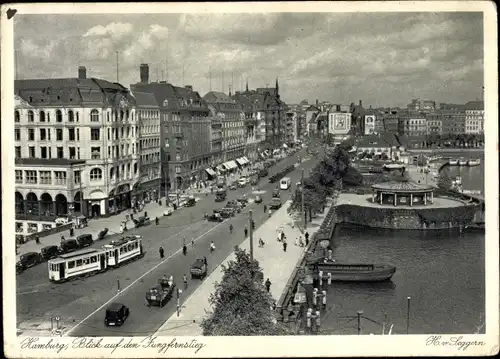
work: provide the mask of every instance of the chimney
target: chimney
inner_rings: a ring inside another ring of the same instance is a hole
[[[79,66],[78,71],[78,79],[86,79],[86,67],[84,66]]]
[[[192,85],[185,85],[185,88],[191,90],[189,91],[193,91],[193,89]]]
[[[362,100],[359,100],[359,107],[362,107]]]
[[[140,67],[140,82],[143,83],[149,83],[149,68],[148,64],[141,64]]]
[[[318,106],[319,102],[317,98],[316,101],[316,106]]]

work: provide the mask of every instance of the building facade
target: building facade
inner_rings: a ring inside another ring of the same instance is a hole
[[[161,150],[163,182],[161,187],[167,190],[182,190],[192,186],[196,186],[207,179],[207,168],[211,168],[215,160],[212,150],[211,134],[212,130],[212,120],[210,111],[206,103],[196,91],[189,85],[182,87],[174,86],[166,81],[154,82],[149,82],[149,68],[147,64],[140,64],[140,82],[131,85],[131,91],[149,93],[154,95],[159,106],[161,117],[160,140]]]
[[[429,100],[413,99],[411,103],[407,105],[407,107],[408,111],[415,112],[423,112],[427,113],[432,112],[436,110],[436,102],[434,101]]]
[[[289,144],[295,144],[297,141],[299,136],[298,135],[298,117],[296,112],[294,111],[287,111],[286,114],[286,143]]]
[[[443,122],[442,120],[443,116],[441,112],[437,111],[433,113],[426,114],[426,127],[427,135],[441,135],[443,132]]]
[[[465,134],[484,134],[484,101],[471,101],[465,104]]]
[[[440,112],[442,124],[442,135],[454,135],[461,134],[465,133],[465,111],[445,110],[441,110]]]
[[[334,144],[338,144],[342,142],[346,138],[350,131],[352,122],[351,119],[352,113],[333,112],[329,112],[328,115],[328,133],[333,136]]]
[[[138,119],[138,134],[139,176],[139,180],[133,189],[132,206],[142,202],[146,203],[159,198],[162,175],[161,146],[160,148],[161,129],[160,110],[155,98],[152,94],[137,92],[131,94],[135,99],[136,112]]]
[[[71,217],[73,211],[89,217],[106,216],[131,207],[131,191],[139,177],[137,147],[137,118],[134,107],[134,99],[123,86],[103,80],[86,77],[86,68],[79,67],[79,78],[57,79],[15,80],[16,107],[15,112],[15,156],[22,159],[61,160],[84,160],[85,164],[81,173],[81,186],[58,197],[64,196],[64,211],[59,212]],[[24,193],[25,198],[30,193]]]

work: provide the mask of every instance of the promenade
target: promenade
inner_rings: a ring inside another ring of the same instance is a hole
[[[254,232],[254,257],[262,268],[265,281],[268,277],[272,283],[270,290],[273,299],[277,302],[281,296],[290,277],[305,249],[295,245],[295,239],[304,235],[297,226],[292,227],[292,217],[288,215],[287,211],[290,201],[288,201]],[[179,317],[175,312],[155,334],[157,336],[193,336],[202,335],[200,324],[210,307],[208,299],[214,288],[215,283],[221,281],[223,276],[222,268],[219,264],[216,269],[209,275],[197,289],[185,302],[181,303],[181,311]],[[308,226],[308,231],[311,237],[318,229],[328,210],[329,205],[324,213],[316,216]],[[277,241],[278,230],[283,230],[287,238],[288,248],[284,253],[282,243]],[[221,264],[227,265],[228,261],[236,259],[233,251]],[[249,251],[249,239],[246,239],[239,248]],[[263,249],[258,246],[259,237],[263,239],[265,243]]]

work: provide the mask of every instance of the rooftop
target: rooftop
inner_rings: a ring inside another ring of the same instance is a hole
[[[155,98],[154,94],[145,92],[131,92],[131,95],[135,98],[136,104],[139,107],[147,107],[149,108],[154,107],[159,108],[158,103]]]
[[[216,91],[211,91],[204,95],[203,98],[204,100],[211,103],[234,103],[234,100],[226,94],[222,92]]]
[[[389,181],[391,182],[386,182],[372,185],[372,189],[379,191],[385,191],[395,193],[420,193],[432,191],[434,188],[432,185],[420,184],[409,181]]]
[[[87,161],[83,160],[57,159],[53,159],[31,158],[15,158],[15,165],[38,166],[46,166],[48,167],[53,166],[57,166],[66,167],[81,164],[83,164]]]
[[[482,101],[470,101],[465,104],[465,110],[484,110],[484,102]]]
[[[356,146],[359,148],[368,147],[372,148],[373,147],[386,147],[399,146],[399,141],[398,143],[395,133],[385,132],[378,135],[372,134],[374,135],[363,136],[358,140]]]

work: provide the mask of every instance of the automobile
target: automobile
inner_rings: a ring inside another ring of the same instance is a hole
[[[263,200],[261,196],[259,195],[257,195],[254,200],[255,203],[262,203]]]
[[[55,258],[60,254],[59,251],[58,247],[54,245],[50,245],[50,246],[43,247],[41,250],[41,255],[44,260],[47,260]]]
[[[105,228],[99,232],[97,236],[96,240],[100,240],[104,239],[104,238],[107,234],[109,230],[108,228]]]
[[[172,215],[173,211],[173,208],[169,206],[163,211],[163,216],[168,216]]]
[[[143,216],[133,220],[135,227],[136,228],[137,228],[148,225],[151,223],[150,218],[148,217]]]
[[[237,187],[236,183],[231,183],[233,184],[230,184],[228,188],[231,190],[236,190],[237,188]]]
[[[280,189],[277,188],[273,190],[272,194],[272,198],[280,198]]]
[[[227,218],[235,216],[236,212],[237,211],[233,208],[227,207],[221,209],[220,213],[223,218]]]
[[[124,322],[129,316],[130,312],[129,308],[123,304],[114,302],[107,307],[104,322],[106,326],[121,326]]]
[[[248,198],[244,197],[240,197],[235,200],[243,207],[241,208],[243,208],[247,206],[248,204]]]
[[[263,177],[269,176],[268,175],[269,173],[267,169],[261,169],[258,174],[258,176],[262,178]]]
[[[76,239],[80,248],[84,248],[92,245],[94,242],[92,238],[92,234],[83,234],[79,236]]]
[[[26,253],[21,255],[17,265],[24,270],[42,262],[42,257],[40,253],[32,252],[28,252]]]
[[[247,184],[247,179],[243,177],[241,178],[237,181],[237,183],[238,187],[242,188],[246,186]]]
[[[205,259],[199,258],[191,265],[190,271],[191,277],[192,279],[195,278],[203,279],[207,274],[208,270],[207,271],[207,266],[205,263]]]
[[[270,205],[269,206],[270,209],[279,209],[281,206],[281,200],[278,198],[273,198],[271,201]]]
[[[185,207],[192,207],[196,205],[196,201],[194,197],[190,196],[191,197],[187,198],[185,205]]]
[[[232,208],[238,213],[242,212],[241,211],[242,205],[236,201],[227,201],[225,207],[228,208]]]
[[[67,239],[69,240],[62,241],[60,244],[59,248],[60,252],[65,253],[70,253],[80,249],[80,247],[76,239]]]
[[[223,222],[224,220],[224,219],[220,213],[213,213],[207,217],[207,221],[212,222]]]

